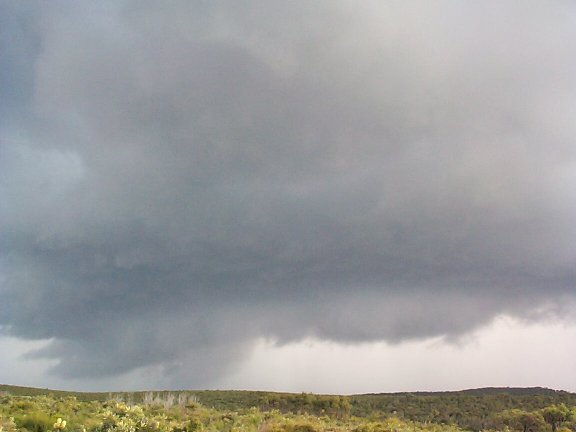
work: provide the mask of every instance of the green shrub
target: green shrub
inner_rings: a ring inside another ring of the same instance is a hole
[[[290,432],[318,432],[317,428],[313,425],[309,423],[303,423],[299,424],[295,424],[292,428]]]
[[[354,429],[353,428],[353,432],[383,432],[387,431],[387,428],[381,423],[371,422],[367,422],[369,423],[364,423],[358,426]]]
[[[267,425],[266,430],[269,432],[319,432],[318,428],[314,425],[308,422],[294,422],[290,421],[286,422],[271,424]]]
[[[202,430],[204,426],[198,419],[193,418],[186,423],[185,427],[185,431],[188,432],[197,432],[202,431]]]
[[[16,423],[19,428],[23,428],[30,432],[46,432],[51,431],[54,421],[46,414],[42,412],[32,412],[17,419]]]

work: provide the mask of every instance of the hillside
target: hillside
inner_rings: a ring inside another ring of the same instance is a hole
[[[147,399],[165,400],[182,396],[191,397],[204,406],[219,410],[236,411],[255,407],[263,411],[276,410],[287,413],[307,413],[315,415],[349,415],[365,418],[387,418],[391,416],[411,421],[445,424],[456,424],[466,429],[477,430],[483,429],[488,422],[500,413],[513,410],[522,410],[528,412],[540,410],[548,406],[564,404],[569,407],[576,407],[576,394],[544,388],[485,388],[442,392],[387,393],[344,396],[268,392],[260,391],[229,391],[219,390],[101,393],[72,392],[5,385],[0,385],[0,391],[6,394],[22,396],[52,395],[56,397],[74,396],[78,401],[104,401],[112,399],[123,400],[129,403],[142,403]]]

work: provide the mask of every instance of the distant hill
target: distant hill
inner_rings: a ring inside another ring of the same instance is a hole
[[[534,396],[536,395],[553,396],[560,394],[570,394],[569,392],[541,387],[515,388],[513,387],[486,387],[488,388],[483,388],[463,390],[459,392],[463,394],[478,395],[490,395],[507,394],[521,396]]]
[[[500,395],[523,396],[546,396],[553,397],[561,395],[570,395],[576,397],[576,393],[572,393],[562,390],[557,390],[541,387],[486,387],[482,388],[448,391],[425,391],[403,392],[370,393],[345,396],[350,398],[363,397],[395,397],[407,395],[430,397],[455,396],[461,395],[470,396],[489,396]],[[113,395],[127,394],[138,395],[150,392],[149,390],[132,392],[87,392],[69,391],[52,389],[0,384],[0,392],[6,392],[13,395],[30,396],[52,394],[58,396],[73,396],[80,399],[101,400]],[[237,390],[166,390],[159,391],[151,390],[155,393],[172,393],[177,394],[181,392],[198,394],[215,395],[241,400],[243,396],[281,395],[300,394],[300,393]]]
[[[79,392],[56,390],[44,388],[25,387],[21,386],[9,385],[0,384],[0,393],[7,393],[16,396],[30,396],[51,395],[63,397],[70,396],[76,397],[79,400],[85,401],[96,400],[106,400],[110,393],[84,392]]]
[[[373,393],[357,395],[358,396],[379,395],[384,396],[405,395],[409,394],[413,395],[422,396],[465,395],[483,396],[507,394],[517,396],[552,396],[560,394],[570,394],[572,393],[561,390],[557,390],[541,387],[487,387],[483,388],[470,389],[450,391],[439,391],[431,392],[427,391],[405,392],[383,393]]]

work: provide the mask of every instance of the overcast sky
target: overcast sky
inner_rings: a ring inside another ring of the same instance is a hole
[[[0,355],[4,360],[0,382],[76,389],[165,388],[251,388],[342,393],[370,391],[438,390],[495,385],[539,385],[576,391],[576,151],[576,2],[571,0],[463,1],[242,0],[216,1],[0,1]]]

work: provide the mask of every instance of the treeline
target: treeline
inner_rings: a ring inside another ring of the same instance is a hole
[[[367,417],[371,416],[386,417],[392,415],[405,419],[422,422],[429,422],[441,424],[455,424],[468,430],[478,431],[491,428],[498,429],[499,425],[503,424],[502,413],[534,413],[550,406],[576,406],[576,394],[562,391],[535,388],[533,389],[491,389],[459,392],[387,394],[361,395],[351,397],[351,414],[360,417]]]
[[[263,410],[271,410],[275,409],[282,412],[305,413],[316,415],[327,415],[341,418],[345,418],[350,416],[352,412],[352,406],[349,397],[341,396],[334,396],[316,395],[308,393],[300,394],[271,394],[260,397],[258,403],[259,408]]]

